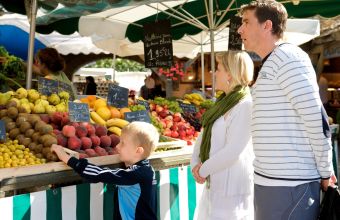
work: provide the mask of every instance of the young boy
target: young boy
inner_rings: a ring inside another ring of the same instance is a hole
[[[151,154],[157,144],[159,139],[159,135],[155,127],[149,123],[141,122],[133,122],[122,128],[122,134],[120,138],[120,142],[116,147],[121,161],[125,163],[126,169],[122,169],[118,168],[114,169],[102,168],[89,163],[86,159],[77,159],[68,155],[60,145],[52,145],[51,151],[56,153],[59,158],[83,177],[91,182],[100,182],[116,184],[118,189],[118,202],[120,215],[117,219],[130,220],[134,219],[147,220],[156,220],[157,207],[156,200],[157,193],[156,189],[157,185],[154,171],[149,162],[146,158]]]

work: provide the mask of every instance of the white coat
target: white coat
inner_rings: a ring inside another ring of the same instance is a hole
[[[210,154],[208,160],[203,163],[199,171],[200,176],[205,177],[210,177],[210,188],[205,187],[199,207],[197,207],[196,212],[198,219],[213,220],[226,219],[234,220],[243,219],[250,220],[254,219],[253,212],[253,168],[252,163],[254,158],[253,153],[251,135],[251,120],[252,104],[251,97],[249,96],[242,100],[229,111],[214,122],[212,129]],[[200,162],[199,154],[203,131],[195,143],[191,163],[192,168]]]

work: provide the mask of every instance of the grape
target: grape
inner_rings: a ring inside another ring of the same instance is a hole
[[[182,114],[183,118],[192,126],[195,128],[195,131],[200,131],[202,126],[199,120],[200,119],[195,118],[195,117],[194,113],[193,113],[186,112]]]

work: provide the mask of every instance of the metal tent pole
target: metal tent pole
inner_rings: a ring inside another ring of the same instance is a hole
[[[205,72],[204,57],[203,42],[203,32],[202,30],[201,37],[201,45],[200,43],[201,47],[201,75],[202,89],[202,93],[205,98]]]
[[[33,62],[34,50],[35,30],[36,23],[37,5],[37,0],[32,0],[31,10],[29,11],[30,21],[30,25],[29,42],[28,57],[27,55],[28,61],[27,59],[28,65],[27,65],[26,84],[26,89],[31,89],[32,83],[32,72]]]
[[[211,22],[211,24],[209,28],[210,34],[211,52],[211,62],[212,80],[212,97],[216,96],[215,95],[215,62],[214,45],[214,28],[213,5],[213,0],[209,0],[209,14]]]

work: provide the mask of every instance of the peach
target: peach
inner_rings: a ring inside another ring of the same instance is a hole
[[[78,125],[78,127],[76,127],[76,135],[80,138],[82,137],[86,137],[88,133],[87,129],[85,129],[87,128],[81,125]]]
[[[87,149],[91,148],[92,144],[92,142],[91,138],[87,137],[81,137],[82,147],[83,149]]]
[[[73,150],[81,148],[81,143],[82,143],[80,139],[78,137],[74,136],[72,138],[71,136],[68,140],[68,149],[69,147],[72,151]]]
[[[93,147],[100,146],[100,138],[98,136],[92,135],[94,136],[90,136],[91,142],[92,140],[92,145]]]
[[[96,135],[100,137],[106,135],[107,135],[107,128],[105,126],[99,125],[98,127],[97,125],[96,131]]]
[[[111,137],[110,137],[106,135],[102,136],[100,138],[100,146],[105,148],[106,147],[110,147],[111,145]]]
[[[74,137],[75,135],[76,130],[75,129],[74,127],[69,125],[65,125],[62,130],[63,135],[67,137]]]

